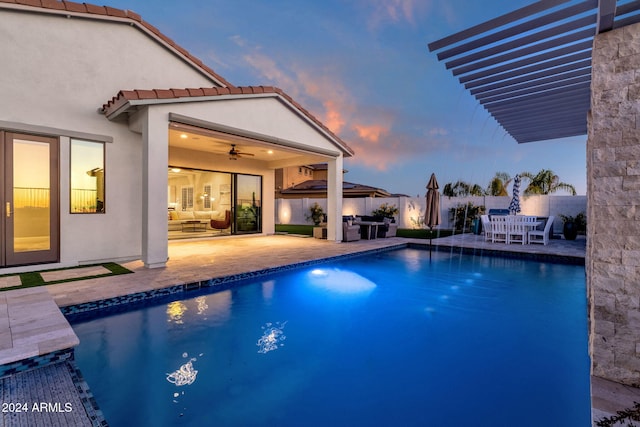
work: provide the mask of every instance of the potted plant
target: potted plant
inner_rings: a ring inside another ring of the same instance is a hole
[[[391,222],[395,222],[395,216],[398,215],[399,211],[395,204],[391,205],[387,203],[383,203],[376,209],[372,213],[373,217],[378,217],[387,218],[391,219]]]
[[[563,235],[566,240],[575,240],[579,232],[584,232],[586,229],[586,219],[584,213],[580,213],[575,216],[561,215],[560,216],[563,221]]]
[[[324,212],[321,206],[316,202],[309,209],[310,214],[305,218],[310,219],[313,221],[313,222],[315,226],[318,226],[322,221],[324,217]]]

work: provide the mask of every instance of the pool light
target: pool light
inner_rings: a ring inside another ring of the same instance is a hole
[[[315,269],[311,271],[309,279],[311,284],[318,288],[335,293],[345,295],[366,295],[370,293],[376,288],[376,284],[362,276],[352,271],[339,269]]]

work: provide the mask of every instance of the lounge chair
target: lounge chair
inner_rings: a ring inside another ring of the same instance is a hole
[[[528,232],[528,237],[529,243],[541,243],[544,245],[548,245],[550,230],[553,225],[554,220],[554,216],[549,216],[545,225],[544,230],[532,230]]]

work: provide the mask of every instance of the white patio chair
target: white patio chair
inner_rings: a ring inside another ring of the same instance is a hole
[[[525,225],[525,218],[520,216],[510,217],[507,233],[507,237],[508,243],[519,243],[523,245],[526,244],[527,238],[527,228]]]
[[[482,227],[484,234],[484,241],[488,241],[492,240],[492,228],[491,223],[489,219],[489,216],[485,214],[486,215],[481,215],[481,219]]]
[[[543,245],[547,245],[549,240],[549,232],[552,226],[553,226],[554,216],[549,216],[545,225],[544,230],[532,230],[528,232],[528,237],[529,243],[542,243]]]
[[[492,216],[491,221],[492,242],[501,242],[508,243],[508,237],[507,222],[508,216]]]

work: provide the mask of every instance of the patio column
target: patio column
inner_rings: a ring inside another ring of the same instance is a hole
[[[640,83],[640,50],[637,43],[640,38],[640,24],[633,24],[595,36],[592,59],[591,110],[587,143],[587,173],[588,197],[586,270],[590,304],[590,350],[593,375],[628,384],[640,384],[640,286],[637,281],[640,274]]]
[[[341,153],[339,156],[328,161],[327,192],[327,214],[328,218],[327,227],[327,240],[342,241],[343,236],[342,221],[343,175],[343,157]]]
[[[165,267],[168,259],[168,238],[167,215],[168,197],[167,193],[168,181],[168,123],[166,114],[161,114],[152,108],[147,108],[142,117],[142,137],[143,149],[142,164],[143,184],[141,193],[142,205],[142,260],[146,268]]]

